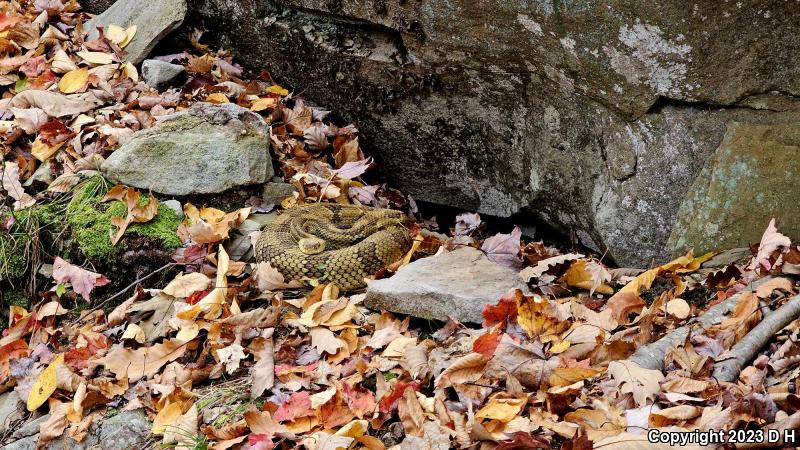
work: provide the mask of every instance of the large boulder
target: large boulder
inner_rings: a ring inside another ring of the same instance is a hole
[[[367,146],[393,183],[419,200],[479,211],[488,215],[538,218],[578,237],[582,243],[623,264],[646,264],[693,245],[699,250],[738,244],[722,236],[758,236],[764,225],[759,222],[721,232],[710,239],[676,224],[684,202],[696,203],[695,179],[728,169],[711,167],[733,161],[715,156],[731,123],[738,122],[785,129],[800,126],[795,97],[800,91],[795,5],[781,1],[702,2],[622,0],[608,2],[494,1],[314,0],[191,0],[189,20],[202,22],[223,47],[233,49],[240,61],[254,69],[268,69],[278,82],[303,91],[305,97],[339,112],[343,120],[358,123]],[[799,186],[771,193],[772,184],[761,182],[770,173],[762,171],[748,194],[771,196],[770,202],[747,204],[749,214],[766,217],[777,208],[794,203]],[[730,204],[709,215],[724,228],[734,222],[726,215],[739,213]],[[797,215],[784,220],[783,226],[796,227]],[[686,239],[669,237],[686,229]]]
[[[151,128],[135,133],[131,139],[112,154],[102,165],[103,173],[113,181],[167,195],[179,195],[219,193],[235,187],[264,183],[274,175],[269,153],[268,128],[259,115],[234,104],[215,105],[201,102],[195,104],[187,110],[167,117]]]

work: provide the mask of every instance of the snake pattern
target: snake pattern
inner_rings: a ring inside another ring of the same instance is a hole
[[[380,269],[402,258],[411,246],[412,240],[408,228],[409,218],[400,211],[352,205],[328,204],[320,203],[295,206],[285,211],[273,222],[266,225],[255,246],[256,260],[268,262],[280,272],[287,281],[315,279],[336,284],[346,292],[367,286],[364,278],[373,275]],[[324,248],[314,249],[315,255],[302,246],[308,242],[321,244]]]

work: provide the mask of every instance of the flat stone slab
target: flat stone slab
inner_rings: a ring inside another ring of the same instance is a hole
[[[102,166],[102,171],[109,179],[127,185],[167,195],[210,194],[222,192],[235,187],[264,183],[274,175],[269,152],[268,129],[260,115],[233,104],[216,105],[208,103],[196,103],[189,109],[167,117],[152,128],[135,133],[131,140],[112,153]]]
[[[464,247],[439,255],[418,260],[402,268],[391,278],[369,282],[364,303],[369,308],[405,314],[428,319],[446,320],[448,316],[463,322],[481,323],[482,319],[481,313],[485,305],[497,303],[501,297],[511,289],[518,288],[528,291],[527,287],[515,271],[501,266],[488,260],[482,251],[469,247]]]
[[[84,28],[87,32],[87,40],[92,40],[98,37],[97,27],[106,27],[110,25],[116,25],[126,28],[136,24],[137,29],[136,34],[124,49],[126,61],[136,64],[144,60],[156,44],[163,38],[178,27],[184,20],[187,10],[187,0],[118,0],[103,13],[86,22]]]

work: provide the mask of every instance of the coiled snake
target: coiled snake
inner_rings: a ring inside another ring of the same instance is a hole
[[[256,260],[268,262],[280,272],[286,280],[316,279],[337,284],[342,290],[354,290],[366,286],[364,278],[373,275],[380,269],[400,259],[410,249],[411,237],[406,226],[409,222],[408,216],[399,211],[351,205],[329,204],[320,203],[297,206],[289,209],[265,227],[255,246]]]

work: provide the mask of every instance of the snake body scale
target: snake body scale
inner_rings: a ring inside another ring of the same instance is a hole
[[[268,262],[280,272],[287,281],[315,279],[336,284],[345,291],[355,290],[366,286],[364,278],[373,275],[380,269],[400,259],[409,249],[412,241],[408,228],[409,218],[400,211],[351,205],[329,204],[320,203],[295,206],[285,211],[273,222],[265,227],[255,246],[256,260]]]

